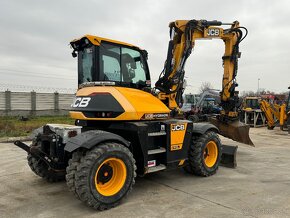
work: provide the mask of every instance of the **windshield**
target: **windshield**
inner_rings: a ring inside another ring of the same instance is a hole
[[[92,46],[85,48],[81,51],[78,52],[79,62],[79,70],[78,83],[81,84],[85,82],[89,82],[93,81],[93,46]]]

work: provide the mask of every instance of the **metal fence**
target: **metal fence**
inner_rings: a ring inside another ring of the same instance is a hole
[[[74,98],[74,94],[50,93],[46,93],[26,92],[16,92],[6,91],[4,92],[0,92],[0,116],[13,116],[42,115],[60,115],[67,114],[68,110],[69,110]]]

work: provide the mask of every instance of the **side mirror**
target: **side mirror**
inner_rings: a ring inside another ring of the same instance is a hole
[[[72,53],[72,57],[74,58],[77,57],[77,52],[76,54],[75,49]]]

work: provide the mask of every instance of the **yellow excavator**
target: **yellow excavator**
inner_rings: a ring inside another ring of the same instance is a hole
[[[221,144],[218,133],[239,142],[254,145],[249,137],[249,126],[239,123],[237,106],[239,101],[238,96],[236,78],[240,53],[239,48],[240,42],[246,37],[247,29],[239,26],[239,22],[225,23],[218,21],[196,20],[178,20],[169,24],[170,32],[170,38],[167,56],[163,70],[154,88],[152,88],[147,60],[147,52],[139,47],[126,43],[90,35],[86,35],[70,42],[73,49],[72,56],[78,58],[78,81],[79,87],[69,115],[76,120],[75,126],[56,124],[48,124],[34,131],[34,137],[31,147],[17,140],[14,144],[28,152],[28,164],[34,173],[50,181],[57,181],[65,178],[68,186],[75,196],[89,206],[99,210],[109,209],[119,204],[123,197],[127,195],[135,182],[136,175],[142,176],[148,173],[177,168],[184,168],[186,172],[200,176],[210,176],[216,173],[220,164],[223,159],[231,159],[236,150]],[[225,52],[222,58],[224,69],[222,83],[221,100],[222,112],[209,123],[194,123],[188,120],[178,118],[184,88],[184,66],[198,39],[222,39],[225,44]],[[226,150],[231,150],[232,154],[227,155]]]
[[[290,133],[290,90],[286,102],[281,105],[273,103],[272,103],[266,100],[261,100],[260,103],[260,107],[262,111],[263,111],[267,121],[267,125],[268,129],[272,130],[278,123],[279,125],[281,130],[284,130],[285,126],[288,130],[289,135]],[[287,88],[290,89],[290,86]]]

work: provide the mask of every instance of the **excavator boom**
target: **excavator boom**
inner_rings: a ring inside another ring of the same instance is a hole
[[[190,55],[195,45],[195,41],[199,39],[220,39],[224,41],[225,47],[225,52],[222,58],[223,61],[224,71],[222,82],[222,89],[220,93],[222,110],[220,115],[216,117],[214,122],[211,122],[220,129],[220,134],[236,141],[252,145],[253,144],[249,137],[249,127],[238,120],[238,108],[240,103],[238,93],[235,89],[238,85],[236,82],[236,78],[238,66],[238,59],[242,55],[239,51],[239,43],[245,38],[247,34],[247,29],[239,26],[239,22],[235,21],[232,23],[223,23],[219,21],[195,20],[177,20],[177,21],[170,23],[170,41],[169,41],[167,57],[164,68],[156,84],[156,89],[160,90],[158,97],[161,100],[173,111],[179,111],[179,105],[182,104],[182,96],[184,89],[184,67],[187,59]],[[225,29],[221,27],[223,25],[230,25],[230,28]],[[243,29],[246,33],[244,36],[243,34]]]

